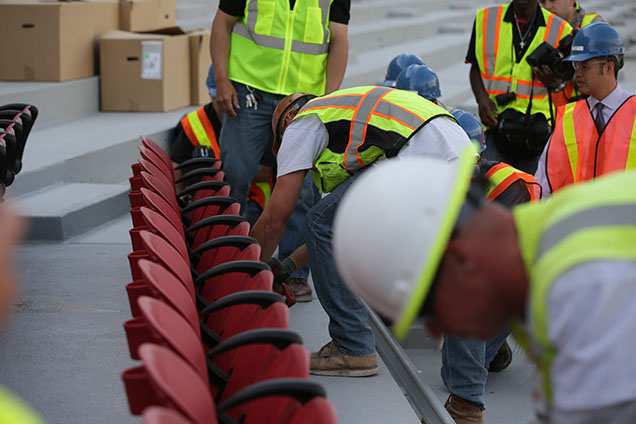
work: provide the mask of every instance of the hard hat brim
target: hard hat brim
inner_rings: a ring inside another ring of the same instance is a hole
[[[582,62],[591,59],[595,57],[600,57],[600,55],[595,55],[588,53],[574,53],[570,55],[563,59],[563,61],[572,62]]]
[[[466,197],[475,165],[475,149],[471,146],[464,150],[456,162],[457,168],[456,177],[453,187],[453,192],[449,197],[449,201],[446,207],[446,213],[431,248],[429,256],[426,261],[410,298],[399,320],[395,322],[392,329],[397,339],[402,340],[408,334],[411,325],[418,315],[428,294],[453,230]]]

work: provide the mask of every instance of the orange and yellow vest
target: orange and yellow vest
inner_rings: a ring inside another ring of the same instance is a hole
[[[572,31],[572,27],[565,21],[541,7],[541,9],[546,25],[538,27],[535,35],[521,60],[517,63],[516,53],[513,44],[513,25],[509,22],[504,21],[504,17],[512,3],[478,10],[475,22],[475,52],[482,80],[485,88],[490,97],[494,101],[495,96],[513,91],[516,95],[516,99],[504,106],[498,106],[499,112],[508,109],[513,109],[525,114],[532,98],[531,114],[541,113],[549,120],[551,116],[547,87],[535,77],[532,68],[526,59],[538,46],[545,42],[557,47],[561,39]]]
[[[190,142],[196,147],[199,146],[207,146],[212,149],[216,158],[220,158],[220,149],[214,130],[213,126],[203,106],[198,109],[189,113],[182,118],[180,122],[185,133]]]
[[[325,96],[313,99],[306,104],[293,120],[303,119],[309,116],[315,116],[320,119],[329,134],[328,146],[320,155],[312,167],[314,182],[322,193],[330,192],[362,168],[376,161],[397,155],[415,133],[433,119],[442,117],[456,122],[454,117],[446,110],[413,92],[394,89],[389,87],[364,86],[339,90]]]
[[[632,96],[622,104],[606,124],[603,132],[599,135],[593,117],[586,100],[571,103],[559,108],[556,126],[549,144],[546,156],[546,174],[553,193],[566,186],[595,178],[614,171],[636,168],[636,96]]]
[[[531,175],[517,169],[501,161],[500,163],[491,167],[485,174],[489,181],[490,185],[487,190],[487,196],[490,201],[494,200],[512,185],[518,181],[523,181],[528,191],[530,198],[530,202],[535,201],[541,198],[541,187],[537,180]]]

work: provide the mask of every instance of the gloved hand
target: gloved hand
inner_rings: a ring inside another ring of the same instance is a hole
[[[281,263],[277,258],[273,257],[268,261],[268,264],[272,270],[274,277],[274,284],[279,284],[287,280],[290,275],[298,269],[296,265],[293,260],[289,257],[285,258]]]

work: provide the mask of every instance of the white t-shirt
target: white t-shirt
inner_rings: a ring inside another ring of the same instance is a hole
[[[311,169],[319,156],[327,147],[329,139],[328,132],[321,120],[313,115],[292,122],[285,131],[277,157],[278,170],[277,178],[296,171]],[[461,127],[449,119],[437,118],[429,122],[413,136],[397,155],[398,157],[413,156],[433,156],[449,161],[457,158],[466,146],[470,145],[470,140]]]
[[[622,405],[635,412],[636,387],[636,263],[628,261],[597,261],[582,264],[567,271],[554,282],[550,290],[548,300],[548,336],[557,353],[551,367],[551,376],[553,395],[553,412],[550,422],[566,423],[591,422],[574,419],[585,411],[591,418],[593,411]],[[604,423],[627,423],[636,421],[624,421],[624,417],[609,420],[604,418]],[[617,407],[617,411],[626,412],[625,408]],[[538,402],[537,406],[540,411],[543,407]]]

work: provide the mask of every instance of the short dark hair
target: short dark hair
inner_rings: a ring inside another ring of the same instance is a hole
[[[619,70],[623,67],[624,63],[624,57],[621,55],[615,55],[613,56],[609,56],[607,57],[607,61],[613,63],[614,65],[614,72],[615,78],[618,78],[618,74]]]

